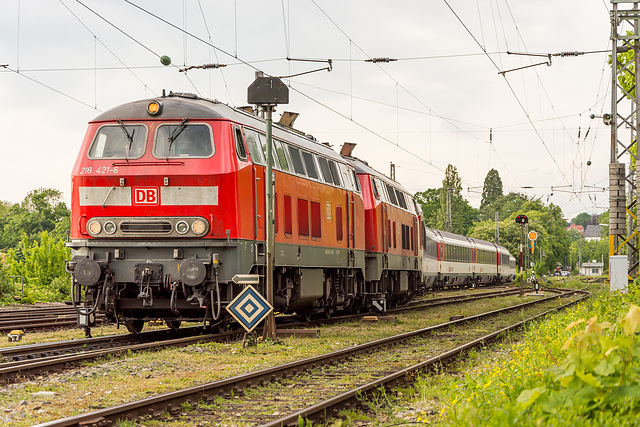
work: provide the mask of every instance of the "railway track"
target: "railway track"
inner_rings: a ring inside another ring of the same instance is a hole
[[[178,347],[207,342],[222,342],[241,339],[245,332],[238,329],[223,333],[210,333],[201,327],[192,327],[171,331],[167,330],[146,332],[136,335],[132,334],[116,335],[50,343],[0,348],[0,384],[18,381],[22,378],[28,378],[54,371],[58,371],[84,361],[92,360],[102,357],[130,352],[157,350],[167,347]],[[435,306],[513,295],[519,290],[508,289],[503,290],[428,299],[408,307],[389,310],[389,313],[429,308]],[[288,328],[307,327],[311,325],[340,323],[361,318],[363,314],[321,319],[309,322],[291,322],[287,317],[283,323],[278,322],[279,326]],[[288,333],[287,329],[278,331],[282,333]]]
[[[519,327],[526,322],[572,304],[590,294],[584,291],[562,292],[565,297],[574,295],[572,301],[563,305],[557,295],[457,320],[310,358],[222,380],[46,423],[40,426],[93,426],[106,425],[119,419],[134,419],[138,417],[149,417],[166,422],[194,422],[216,424],[259,424],[271,426],[297,425],[300,417],[315,420],[324,419],[339,408],[357,403],[357,397],[361,394],[408,379],[416,372],[450,360],[465,350],[494,339],[507,330]],[[500,317],[503,313],[515,311],[533,312],[527,320],[505,323]],[[456,340],[451,329],[463,327],[468,329],[475,328],[478,332],[472,333],[467,330]],[[550,311],[547,306],[543,311],[533,308],[542,304],[554,305]],[[185,407],[195,409],[185,412]],[[449,345],[433,344],[445,342]],[[368,371],[364,367],[375,367]]]
[[[47,307],[25,308],[4,310],[0,311],[0,333],[5,333],[17,329],[25,331],[44,331],[77,327],[77,315],[75,309],[72,307],[61,305]],[[98,315],[95,321],[99,324],[107,321],[105,315]]]

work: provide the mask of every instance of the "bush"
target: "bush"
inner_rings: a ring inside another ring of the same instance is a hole
[[[24,291],[25,295],[21,302],[28,303],[61,301],[69,296],[68,281],[69,276],[65,269],[65,260],[70,257],[70,250],[66,248],[63,240],[53,240],[47,232],[42,232],[39,236],[40,241],[29,241],[25,235],[21,243],[22,253],[21,258],[14,250],[10,250],[6,260],[5,274],[23,277],[25,282]]]
[[[638,283],[634,283],[627,295],[604,295],[597,298],[591,305],[583,303],[542,323],[533,325],[522,341],[514,346],[510,359],[467,374],[463,379],[452,385],[449,402],[443,408],[443,420],[455,425],[486,425],[490,426],[513,425],[525,426],[548,425],[636,425],[636,415],[640,409],[640,341],[636,335],[640,325],[640,309],[637,305],[640,294]]]

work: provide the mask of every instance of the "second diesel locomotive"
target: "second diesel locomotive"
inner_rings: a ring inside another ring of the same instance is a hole
[[[148,320],[162,319],[175,329],[184,321],[199,321],[222,327],[229,321],[224,308],[243,288],[232,279],[238,274],[251,274],[259,278],[258,291],[265,292],[265,183],[266,122],[254,114],[190,94],[170,93],[161,97],[128,103],[111,109],[90,122],[72,174],[72,257],[67,266],[72,275],[73,295],[82,325],[91,326],[93,316],[98,310],[136,334]],[[430,287],[494,283],[507,280],[511,276],[509,252],[495,244],[424,228],[419,207],[406,190],[346,151],[341,154],[288,126],[276,125],[273,132],[275,259],[273,302],[276,310],[308,317],[373,308],[383,311],[387,305],[401,304]]]

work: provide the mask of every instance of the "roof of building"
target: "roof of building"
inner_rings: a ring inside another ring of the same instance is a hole
[[[599,225],[587,225],[586,229],[584,232],[584,237],[586,238],[590,237],[595,238],[600,238],[601,226]]]
[[[569,230],[573,229],[575,230],[582,234],[584,234],[584,227],[581,225],[572,224],[566,229]]]
[[[580,266],[583,268],[602,268],[604,267],[604,263],[600,262],[585,262]]]

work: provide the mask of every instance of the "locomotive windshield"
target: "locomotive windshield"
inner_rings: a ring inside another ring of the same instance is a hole
[[[170,125],[162,125],[158,127],[155,140],[154,156],[158,158],[205,157],[209,157],[213,155],[214,151],[213,139],[209,126],[202,124],[183,124],[184,129],[178,133],[176,130],[182,126],[178,124],[172,124]]]
[[[142,125],[105,125],[99,129],[89,150],[88,155],[90,159],[121,158],[135,159],[139,158],[144,154],[146,142],[146,127]]]

